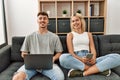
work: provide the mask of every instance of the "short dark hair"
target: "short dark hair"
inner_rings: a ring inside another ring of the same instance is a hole
[[[48,17],[48,14],[45,12],[38,12],[37,17],[40,15],[44,15]]]

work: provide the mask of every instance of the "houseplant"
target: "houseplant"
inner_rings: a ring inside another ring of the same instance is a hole
[[[76,12],[77,15],[82,17],[82,13],[80,9],[79,8]]]
[[[63,17],[65,17],[67,16],[67,10],[63,10],[63,15],[62,13]]]
[[[78,8],[77,13],[81,14],[81,9],[80,11]]]

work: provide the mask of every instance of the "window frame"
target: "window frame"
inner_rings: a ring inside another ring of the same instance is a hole
[[[1,0],[1,8],[2,12],[1,10],[2,14],[3,26],[4,31],[3,29],[4,32],[4,36],[5,42],[2,44],[0,44],[0,49],[5,46],[8,45],[7,37],[7,33],[6,22],[5,9],[5,7],[4,0]]]

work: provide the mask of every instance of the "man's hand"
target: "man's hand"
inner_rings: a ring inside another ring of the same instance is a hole
[[[28,54],[27,52],[22,52],[21,55],[23,59],[24,57],[24,56]]]
[[[57,60],[58,60],[61,54],[61,52],[57,52],[55,56],[53,56],[53,63]]]
[[[53,64],[55,61],[55,57],[53,57]]]

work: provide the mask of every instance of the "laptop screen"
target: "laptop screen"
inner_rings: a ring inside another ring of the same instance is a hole
[[[53,54],[29,54],[25,55],[24,60],[26,70],[27,69],[52,69],[53,65]]]

